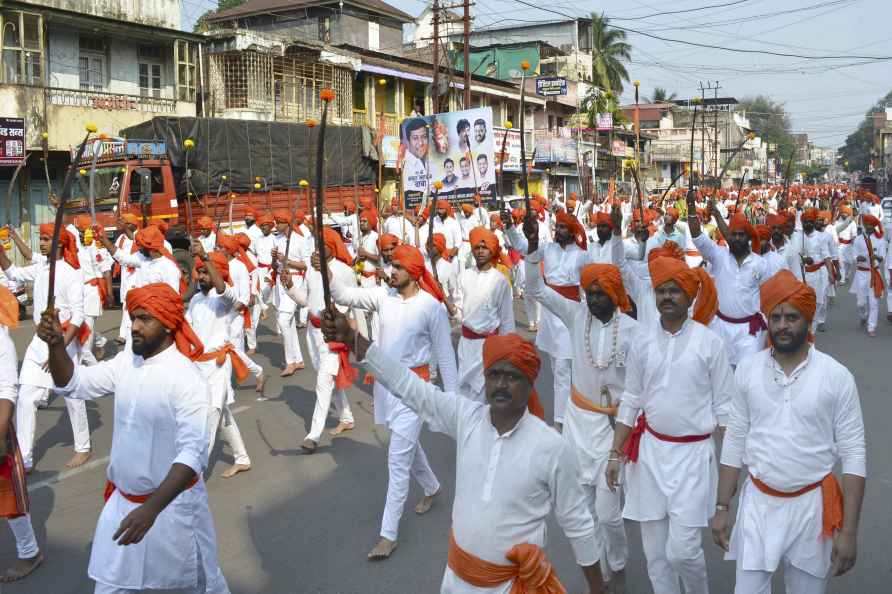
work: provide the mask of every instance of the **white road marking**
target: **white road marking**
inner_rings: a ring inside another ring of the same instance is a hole
[[[28,492],[30,493],[38,489],[51,486],[88,470],[105,465],[110,461],[109,455],[104,457],[91,460],[81,466],[63,471],[54,476],[28,485]],[[231,414],[238,414],[252,408],[247,405],[242,405],[231,410]]]

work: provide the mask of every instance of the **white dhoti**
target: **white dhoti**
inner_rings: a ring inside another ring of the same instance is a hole
[[[311,423],[311,427],[306,439],[319,443],[329,412],[333,398],[340,422],[351,424],[355,421],[344,390],[335,387],[335,378],[338,373],[340,363],[338,355],[330,351],[320,329],[311,326],[308,331],[308,341],[310,361],[317,372],[316,385],[316,402]]]
[[[16,417],[16,433],[25,468],[33,468],[33,450],[36,427],[36,413],[38,404],[46,402],[53,384],[51,375],[42,368],[48,359],[48,351],[46,343],[34,335],[26,351],[19,377],[18,400],[15,411]],[[76,453],[86,453],[91,451],[90,433],[85,401],[65,397],[65,402],[72,428],[74,449]],[[81,346],[76,338],[65,349],[76,365],[80,361]]]
[[[188,592],[200,592],[210,594],[229,594],[229,588],[217,562],[216,537],[203,479],[199,476],[197,483],[177,496],[157,517],[154,524],[140,542],[126,546],[119,546],[112,537],[126,516],[141,505],[127,500],[116,490],[104,505],[96,527],[88,570],[89,577],[97,582],[96,592],[102,593],[150,589],[184,589]],[[199,580],[203,573],[205,587],[199,591]]]
[[[827,300],[827,287],[829,283],[829,275],[825,265],[816,271],[805,273],[805,282],[814,289],[816,296],[816,307],[815,314],[812,325],[812,331],[816,330],[818,325],[826,322]]]
[[[728,353],[730,365],[735,366],[744,358],[765,348],[765,330],[757,330],[755,334],[751,334],[749,322],[738,323],[728,322],[715,315],[708,327],[718,334],[723,340]]]
[[[742,489],[738,511],[726,560],[736,560],[738,580],[735,592],[739,594],[770,594],[771,575],[783,565],[785,575],[792,577],[793,583],[787,582],[787,594],[820,594],[824,592],[830,567],[833,539],[821,538],[823,511],[821,489],[817,488],[797,497],[776,497],[763,493],[748,478]]]
[[[485,402],[483,367],[482,358],[482,351],[483,339],[469,339],[461,336],[458,343],[457,353],[458,361],[458,389],[462,394],[480,402]]]
[[[538,348],[550,355],[553,374],[554,404],[554,423],[563,423],[565,409],[570,397],[570,391],[572,358],[570,334],[563,322],[546,308],[543,308],[540,314],[540,324],[535,343]],[[553,290],[549,287],[544,290]]]
[[[208,383],[211,400],[208,410],[207,432],[208,442],[207,454],[209,459],[213,451],[218,427],[222,438],[231,448],[235,464],[246,465],[252,464],[234,417],[231,412],[230,406],[234,401],[234,392],[231,385],[232,368],[230,359],[227,355],[222,365],[217,365],[215,360],[200,362],[196,363]]]
[[[879,301],[870,285],[870,281],[871,275],[869,270],[862,270],[863,266],[858,266],[854,273],[852,284],[850,288],[850,293],[855,295],[860,320],[867,325],[867,330],[872,332],[876,330],[879,310]]]

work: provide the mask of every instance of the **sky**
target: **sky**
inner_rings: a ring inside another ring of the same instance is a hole
[[[864,113],[892,88],[892,0],[679,0],[669,3],[656,0],[550,0],[547,4],[534,0],[472,0],[476,27],[505,26],[530,21],[560,20],[570,16],[588,16],[592,12],[606,13],[614,25],[635,31],[627,31],[627,40],[632,46],[632,62],[627,65],[631,80],[641,80],[641,94],[647,97],[657,85],[683,98],[699,94],[700,83],[720,84],[719,95],[740,98],[762,93],[784,104],[792,119],[794,133],[807,133],[816,146],[838,148],[863,119]],[[182,0],[184,29],[190,26],[201,13],[216,6],[216,0]],[[680,41],[735,49],[794,54],[798,57],[727,51],[650,38],[644,34]],[[428,3],[421,0],[388,0],[393,5],[414,16],[419,14]],[[821,56],[842,56],[838,59],[815,59]],[[632,101],[629,93],[623,100]]]

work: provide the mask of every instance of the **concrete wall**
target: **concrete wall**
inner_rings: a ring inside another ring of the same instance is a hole
[[[575,22],[571,22],[552,23],[512,29],[472,32],[471,43],[475,46],[483,46],[495,44],[516,43],[540,41],[551,45],[560,48],[569,44],[574,48],[578,47]],[[460,37],[452,36],[451,41],[460,41]]]
[[[181,7],[180,0],[26,0],[31,4],[59,9],[77,13],[104,17],[132,23],[136,23],[171,29],[180,29],[181,23]]]

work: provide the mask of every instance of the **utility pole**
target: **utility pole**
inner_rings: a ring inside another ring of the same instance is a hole
[[[718,81],[715,81],[715,87],[709,80],[705,87],[701,80],[699,84],[701,92],[701,96],[704,113],[701,126],[701,179],[705,177],[706,169],[706,155],[705,151],[706,147],[705,137],[707,124],[705,112],[706,110],[706,91],[713,91],[715,100],[718,96],[718,90],[721,88]],[[714,141],[715,159],[715,175],[718,174],[718,127],[718,120],[717,105],[714,105],[712,109],[714,112],[714,131],[715,137]]]
[[[471,109],[471,80],[469,51],[470,39],[470,0],[463,0],[463,6],[464,10],[463,15],[463,38],[464,90],[464,109]]]
[[[440,100],[439,89],[439,47],[440,43],[439,34],[439,27],[440,9],[438,0],[434,0],[432,8],[433,16],[433,35],[432,64],[433,68],[432,77],[432,114],[439,113]]]

